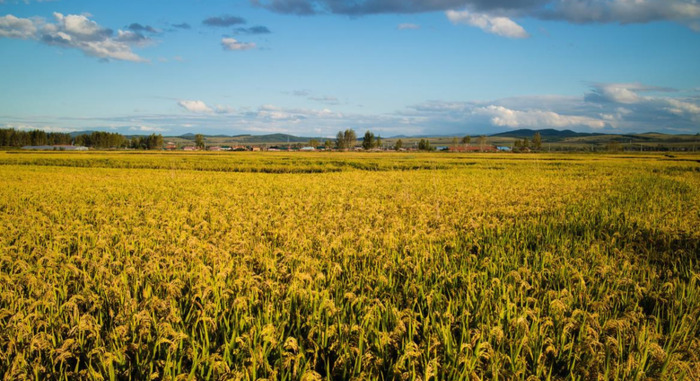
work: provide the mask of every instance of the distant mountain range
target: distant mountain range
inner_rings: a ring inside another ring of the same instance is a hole
[[[311,137],[301,137],[287,134],[275,133],[277,134],[255,135],[248,134],[230,135],[221,134],[213,135],[202,134],[206,138],[224,138],[232,140],[242,144],[247,143],[279,143],[288,142],[292,143],[307,142],[312,139],[316,139],[322,142],[327,138]],[[175,139],[177,138],[194,141],[196,134],[194,133],[186,133],[181,135],[175,136],[165,135],[164,139]],[[88,135],[94,132],[104,132],[106,131],[88,130],[84,130],[82,131],[78,131],[70,132],[71,137],[75,137],[81,135]],[[121,134],[128,138],[135,136],[143,136],[150,135],[150,133],[144,134]]]
[[[538,130],[526,129],[517,129],[519,130],[508,131],[491,135],[489,136],[496,137],[528,138],[532,138],[535,133],[539,132],[542,138],[560,138],[583,137],[602,135],[601,133],[581,133],[570,130],[542,129]]]
[[[237,135],[202,135],[206,138],[228,138],[241,144],[279,143],[289,142],[294,143],[307,142],[312,139],[315,139],[322,143],[327,138],[311,137],[301,137],[287,134],[277,133],[276,134],[256,135],[245,134]],[[196,134],[190,133],[176,137],[189,140],[194,140]]]

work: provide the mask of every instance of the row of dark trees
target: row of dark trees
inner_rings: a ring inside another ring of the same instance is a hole
[[[340,149],[354,149],[357,142],[357,133],[352,129],[347,129],[344,131],[339,131],[336,136],[335,148]],[[382,147],[382,137],[368,130],[363,137],[361,145],[363,149],[368,150]],[[329,139],[325,143],[326,147],[330,147],[332,143]],[[313,140],[311,145],[317,141]]]
[[[163,147],[163,137],[159,134],[154,134],[147,136],[135,136],[130,139],[118,133],[95,131],[88,134],[83,134],[73,137],[68,133],[47,132],[40,130],[24,131],[12,129],[0,129],[0,147],[16,147],[31,146],[54,145],[68,145],[72,144],[94,148],[122,148],[145,149],[159,149]]]
[[[339,149],[352,149],[356,146],[357,136],[354,130],[350,129],[346,129],[345,131],[339,131],[336,136],[335,148]],[[363,137],[361,145],[363,149],[368,150],[382,147],[382,137],[368,130]],[[435,149],[427,139],[421,139],[418,144],[418,150],[431,151]],[[398,151],[403,148],[403,141],[398,139],[393,148]],[[462,139],[462,142],[468,144],[472,139],[467,136]],[[331,147],[331,141],[326,141],[326,147]],[[317,141],[313,140],[310,143],[313,147]]]
[[[379,135],[375,137],[374,133],[370,131],[366,131],[365,136],[364,134],[362,145],[363,149],[368,150],[375,148],[380,148],[382,145],[382,139]]]
[[[20,147],[30,145],[36,146],[41,145],[60,145],[71,144],[72,138],[69,133],[46,132],[41,130],[23,131],[10,128],[11,129],[0,129],[0,146],[15,147]]]
[[[345,131],[338,131],[336,138],[336,149],[353,149],[355,145],[357,140],[357,136],[354,130],[350,129],[346,129]]]
[[[76,136],[74,140],[75,145],[98,148],[126,148],[130,142],[124,136],[118,133],[96,131],[89,134],[84,134]]]
[[[148,149],[146,150],[162,149],[164,145],[164,141],[161,134],[152,134],[148,136],[136,136],[131,138],[129,143],[129,147],[135,149]]]
[[[515,150],[523,150],[527,149],[536,150],[540,150],[542,147],[542,138],[540,132],[536,132],[533,136],[531,141],[527,138],[521,139],[523,140],[517,139],[514,141],[513,148]]]
[[[81,145],[94,148],[125,148],[149,150],[159,149],[163,148],[164,140],[161,134],[153,134],[146,136],[135,136],[130,139],[118,133],[96,131],[89,134],[85,134],[76,136],[74,142],[75,145]]]

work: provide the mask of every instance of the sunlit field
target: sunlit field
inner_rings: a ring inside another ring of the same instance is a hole
[[[700,380],[700,155],[624,155],[312,153],[2,153],[0,159],[0,372],[6,380],[101,379],[371,380],[590,380]]]

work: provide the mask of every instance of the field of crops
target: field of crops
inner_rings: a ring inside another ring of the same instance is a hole
[[[5,380],[86,379],[394,380],[591,380],[700,380],[700,155],[595,156],[591,155],[282,153],[167,154],[165,153],[0,153],[0,373]]]

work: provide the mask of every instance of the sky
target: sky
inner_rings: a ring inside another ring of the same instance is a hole
[[[138,1],[0,0],[0,128],[65,132],[89,130],[113,131],[131,135],[158,133],[168,136],[195,133],[231,135],[285,133],[301,136],[334,137],[339,130],[353,128],[360,136],[366,129],[385,137],[400,135],[482,135],[523,128],[568,129],[581,132],[624,133],[662,132],[676,134],[700,133],[700,0],[228,0]]]

